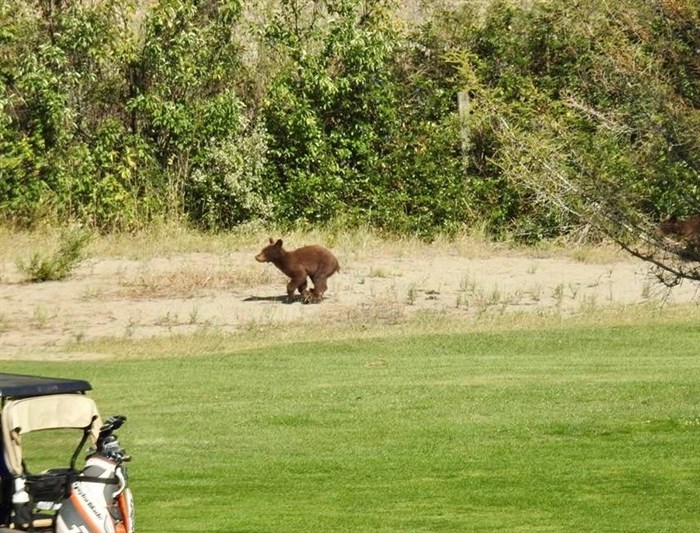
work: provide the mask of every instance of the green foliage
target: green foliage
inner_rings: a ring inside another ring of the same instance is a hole
[[[235,92],[224,85],[225,81],[233,78],[240,65],[237,56],[238,46],[231,31],[223,26],[224,21],[234,22],[238,4],[232,1],[220,3],[211,9],[194,0],[166,0],[153,5],[144,23],[144,44],[136,70],[140,76],[134,88],[135,95],[128,103],[129,110],[135,114],[137,129],[149,137],[153,143],[159,160],[176,171],[186,168],[191,158],[196,158],[201,144],[212,138],[226,137],[238,131],[242,103],[235,97]]]
[[[19,261],[17,265],[20,272],[26,275],[29,281],[37,282],[64,280],[85,257],[85,249],[90,239],[91,233],[81,228],[74,228],[63,232],[60,238],[58,249],[50,254],[35,252],[28,261]]]
[[[263,173],[263,166],[265,159],[266,139],[263,133],[258,130],[236,140],[232,139],[219,144],[207,146],[203,154],[203,162],[192,173],[187,185],[185,200],[186,209],[192,219],[200,226],[206,229],[215,230],[234,227],[251,220],[272,220],[272,203],[266,191]]]
[[[154,4],[144,24],[144,43],[137,70],[139,77],[134,96],[127,105],[132,114],[136,129],[149,140],[154,156],[168,179],[167,188],[172,209],[179,209],[198,226],[211,230],[229,229],[241,223],[267,217],[269,213],[261,171],[266,151],[266,136],[245,115],[245,104],[237,95],[236,84],[244,84],[239,45],[234,31],[241,12],[241,6],[237,0],[208,4],[192,0],[169,0]]]
[[[77,219],[103,231],[137,228],[163,216],[204,216],[193,207],[205,202],[201,186],[201,173],[218,164],[216,147],[237,145],[234,139],[245,139],[243,105],[226,81],[239,77],[240,63],[233,28],[241,9],[237,1],[219,2],[214,10],[196,1],[176,0],[156,3],[146,14],[142,36],[128,28],[136,28],[136,4],[118,2],[46,4],[47,11],[30,12],[20,0],[10,0],[14,10],[5,43],[10,60],[4,68],[2,104],[8,115],[0,131],[0,172],[0,212],[14,224],[30,226],[42,220],[61,221]],[[249,216],[258,217],[258,213],[248,209],[256,200],[236,198],[239,204],[227,207],[237,215],[220,218],[217,223],[234,224]],[[260,198],[259,177],[248,182],[257,186],[251,194]],[[263,151],[249,150],[245,156],[262,157]],[[10,18],[10,9],[1,13],[4,19]],[[265,140],[258,134],[248,142]]]
[[[118,98],[127,90],[119,63],[129,57],[129,47],[119,29],[132,6],[123,3],[105,2],[89,5],[77,2],[66,5],[58,4],[40,14],[40,19],[33,18],[14,0],[12,7],[25,15],[15,21],[12,34],[4,45],[15,54],[9,54],[4,88],[8,118],[0,142],[9,149],[0,152],[0,167],[3,179],[0,188],[0,208],[4,216],[17,224],[30,226],[41,220],[62,221],[77,219],[100,229],[123,229],[136,226],[146,221],[154,203],[149,187],[142,187],[137,172],[148,175],[150,156],[141,139],[130,134],[124,120],[122,103]]]
[[[501,221],[527,228],[527,235],[541,237],[564,231],[582,203],[619,198],[630,216],[659,218],[670,212],[694,212],[700,209],[700,164],[696,151],[688,150],[700,137],[700,116],[689,86],[699,87],[697,77],[682,91],[676,90],[677,77],[669,69],[668,55],[670,32],[659,32],[654,28],[684,26],[684,38],[697,43],[699,37],[682,24],[700,19],[691,2],[675,2],[675,8],[653,2],[588,2],[585,6],[563,2],[534,3],[530,8],[521,8],[510,2],[496,2],[481,16],[470,3],[459,12],[440,13],[434,19],[442,24],[432,28],[442,47],[448,49],[463,82],[474,94],[470,172],[477,174],[470,181],[479,185],[486,176],[495,187],[486,187],[482,192],[495,195],[495,201],[482,202],[492,220],[499,208],[506,211]],[[567,206],[553,202],[546,185],[556,181],[579,184],[568,189]]]
[[[401,131],[392,144],[384,162],[379,166],[384,177],[382,190],[375,190],[375,207],[368,217],[371,223],[397,232],[417,235],[428,238],[438,232],[448,233],[457,230],[468,214],[463,166],[459,144],[459,125],[452,117],[436,122],[422,123],[411,116],[411,120],[405,121]]]
[[[24,0],[8,0],[0,6],[0,108],[0,218],[17,225],[79,220],[102,231],[134,229],[160,218],[186,218],[198,227],[221,231],[257,219],[290,226],[338,220],[427,237],[475,223],[498,236],[512,235],[531,241],[562,234],[580,222],[574,212],[593,197],[624,197],[625,212],[654,221],[673,213],[682,216],[700,211],[700,87],[696,52],[700,46],[700,13],[694,0],[571,3],[565,0],[527,2],[470,0],[444,9],[443,3],[423,4],[420,25],[400,18],[402,4],[396,1],[322,0],[238,1],[160,0],[156,2],[40,2],[37,10]],[[546,189],[556,176],[577,184],[578,198],[556,203]],[[458,92],[470,94],[471,112],[460,118],[456,104]]]
[[[290,0],[284,3],[275,20],[267,28],[268,41],[289,60],[271,84],[264,114],[270,138],[269,166],[278,190],[279,216],[285,221],[327,222],[342,213],[349,220],[367,222],[376,227],[428,236],[436,232],[454,230],[464,219],[464,182],[459,145],[459,135],[453,116],[455,90],[443,91],[443,98],[437,102],[431,95],[431,80],[422,75],[421,65],[412,62],[411,50],[402,39],[397,21],[391,16],[394,2],[378,2],[370,8],[356,0],[325,2],[329,22],[323,25],[304,15],[308,3]]]
[[[385,136],[390,135],[395,125],[396,97],[389,70],[396,39],[386,2],[379,2],[363,17],[359,16],[360,1],[352,0],[326,2],[328,23],[324,25],[305,11],[311,4],[300,0],[285,0],[266,31],[269,43],[289,60],[271,84],[264,112],[266,126],[270,136],[270,172],[274,175],[280,198],[280,216],[287,221],[301,219],[312,222],[331,220],[339,211],[364,212],[373,206],[372,185],[381,179],[378,164]]]

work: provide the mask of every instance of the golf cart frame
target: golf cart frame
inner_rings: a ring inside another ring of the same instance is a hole
[[[104,425],[95,402],[85,394],[93,387],[85,380],[56,378],[0,373],[0,532],[18,531],[62,533],[66,531],[82,531],[94,533],[133,533],[133,503],[127,486],[126,471],[123,463],[130,459],[119,446],[113,431],[123,424],[125,417],[111,417]],[[32,431],[75,429],[78,443],[66,465],[37,473],[31,472],[23,453],[22,437]],[[75,466],[86,445],[90,446],[84,468],[79,471]]]

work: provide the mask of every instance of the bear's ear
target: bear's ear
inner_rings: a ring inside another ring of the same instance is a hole
[[[275,246],[281,248],[283,244],[283,241],[280,239],[279,238],[275,244]]]
[[[269,237],[269,244],[273,244],[274,242],[272,238],[273,237]]]

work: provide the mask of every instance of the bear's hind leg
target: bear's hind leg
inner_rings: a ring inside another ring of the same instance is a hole
[[[311,301],[315,303],[319,303],[323,298],[323,296],[327,288],[327,277],[320,276],[314,279],[314,287],[312,293]]]

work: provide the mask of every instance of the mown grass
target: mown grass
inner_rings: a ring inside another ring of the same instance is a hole
[[[254,349],[230,351],[224,346],[191,356],[40,363],[13,361],[3,363],[3,371],[86,377],[95,387],[93,394],[104,414],[125,413],[130,419],[121,432],[122,441],[135,458],[130,470],[137,501],[138,531],[276,531],[697,531],[700,527],[700,326],[695,320],[655,325],[552,327],[535,331],[517,330],[387,336],[262,345]]]

